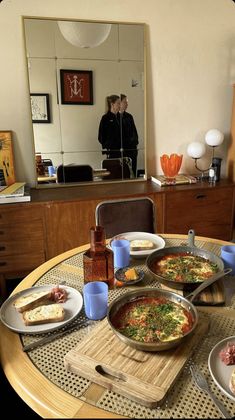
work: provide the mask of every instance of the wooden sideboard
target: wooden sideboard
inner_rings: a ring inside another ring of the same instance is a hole
[[[1,292],[4,296],[5,280],[14,277],[23,277],[39,265],[51,258],[65,251],[89,242],[89,231],[91,226],[95,224],[95,209],[98,203],[108,199],[138,197],[148,196],[154,201],[156,208],[156,233],[173,233],[186,234],[190,228],[194,228],[197,235],[226,240],[231,240],[233,233],[233,223],[235,188],[235,184],[227,180],[222,180],[213,186],[207,182],[188,185],[160,187],[150,181],[146,181],[96,185],[90,185],[31,190],[32,201],[24,203],[4,204],[0,205],[0,278]]]
[[[235,183],[235,85],[234,83],[233,90],[234,88],[233,101],[232,113],[231,128],[231,140],[229,144],[228,153],[227,166],[227,170],[229,179],[234,181]]]

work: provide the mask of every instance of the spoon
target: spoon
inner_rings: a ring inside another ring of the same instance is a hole
[[[193,292],[189,293],[186,297],[188,299],[192,302],[199,293],[206,288],[212,284],[220,278],[228,274],[232,271],[232,268],[227,268],[222,271],[217,273],[213,276],[211,277],[207,280],[201,283]]]

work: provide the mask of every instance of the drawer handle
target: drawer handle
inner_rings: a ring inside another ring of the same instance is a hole
[[[0,266],[4,266],[8,264],[5,262],[0,262]]]
[[[0,251],[4,251],[6,249],[5,246],[0,246]]]
[[[201,199],[206,198],[206,195],[202,194],[200,194],[196,196],[196,199]]]

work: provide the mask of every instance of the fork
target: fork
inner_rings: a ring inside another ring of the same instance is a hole
[[[203,375],[199,370],[197,366],[194,365],[193,367],[191,364],[190,369],[191,373],[194,380],[198,388],[203,391],[207,393],[211,398],[219,410],[225,418],[231,418],[230,414],[228,412],[225,408],[223,404],[217,399],[211,391],[205,377]]]

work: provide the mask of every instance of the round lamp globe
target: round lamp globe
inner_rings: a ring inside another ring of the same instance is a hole
[[[220,131],[217,129],[212,129],[208,131],[205,136],[205,140],[208,145],[214,147],[218,146],[223,143],[224,138],[224,134]]]
[[[189,144],[187,148],[187,154],[191,157],[195,159],[201,158],[205,153],[206,151],[206,149],[204,144],[199,142],[193,142]]]

